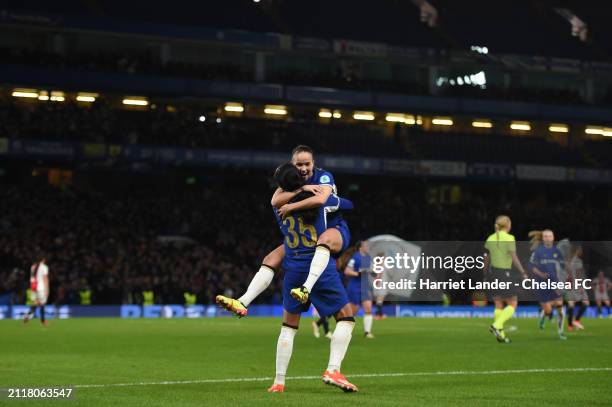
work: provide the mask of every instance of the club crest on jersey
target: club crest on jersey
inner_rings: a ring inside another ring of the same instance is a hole
[[[330,181],[330,177],[327,175],[322,175],[320,179],[320,183],[329,183]]]

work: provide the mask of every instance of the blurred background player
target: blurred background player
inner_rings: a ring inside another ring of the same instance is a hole
[[[582,246],[578,244],[572,244],[570,250],[567,265],[567,276],[566,281],[571,282],[573,288],[566,291],[568,326],[568,331],[575,329],[581,330],[585,328],[580,321],[589,304],[588,294],[584,288],[575,289],[574,282],[578,279],[585,279],[586,275],[582,258],[583,254]],[[577,312],[574,313],[577,304]]]
[[[325,337],[331,339],[332,334],[329,328],[329,324],[328,317],[324,316],[321,316],[318,312],[314,306],[313,309],[313,316],[314,320],[312,321],[313,333],[316,338],[320,338],[320,328],[323,327]]]
[[[374,319],[385,319],[386,316],[383,309],[384,301],[386,294],[386,289],[374,290],[373,288],[373,293],[375,297],[375,308]],[[380,252],[375,256],[380,257],[384,257],[384,252]],[[379,274],[378,278],[382,277]]]
[[[278,186],[271,200],[271,205],[278,210],[282,219],[294,211],[303,210],[321,207],[325,204],[332,193],[336,194],[337,190],[332,174],[315,166],[314,152],[309,146],[299,145],[293,149],[291,163],[298,169],[297,174],[293,172],[287,172],[276,177]],[[326,224],[327,229],[318,237],[317,246],[309,274],[309,278],[304,283],[306,290],[310,290],[325,267],[330,257],[330,253],[338,254],[347,248],[350,241],[350,234],[348,226],[339,212],[330,210],[327,215]],[[237,299],[217,295],[216,301],[220,306],[240,317],[247,316],[247,306],[269,286],[275,273],[280,267],[285,255],[285,245],[281,245],[264,257],[260,270],[255,274],[248,287],[246,293]],[[295,196],[304,191],[312,193],[310,198],[297,202],[290,202]],[[278,179],[284,179],[284,188],[278,183]]]
[[[364,313],[363,325],[364,327],[364,336],[369,339],[373,339],[372,328],[373,323],[371,286],[369,280],[369,273],[371,266],[371,259],[368,253],[367,243],[364,241],[358,241],[353,248],[348,250],[343,256],[349,259],[344,268],[344,275],[348,277],[347,292],[354,314],[356,315],[360,307],[363,307]]]
[[[320,276],[314,284],[311,290],[301,292],[305,295],[298,300],[294,296],[290,287],[301,287],[309,276],[310,265],[315,254],[319,234],[326,232],[327,205],[314,209],[296,212],[283,218],[277,208],[275,212],[279,226],[285,238],[285,256],[283,262],[285,273],[282,292],[283,300],[283,322],[277,344],[276,365],[276,375],[273,384],[267,392],[284,392],[286,372],[292,355],[293,341],[299,325],[301,313],[307,311],[312,303],[321,315],[335,315],[336,327],[331,339],[329,363],[322,377],[324,383],[338,387],[346,392],[355,392],[358,388],[346,379],[339,370],[349,345],[354,327],[354,316],[334,261],[329,261]],[[332,195],[329,199],[337,202],[327,202],[338,208],[352,208],[352,203]],[[307,192],[303,192],[294,197],[295,201],[307,199],[313,194]]]
[[[533,251],[530,260],[529,268],[538,278],[540,282],[558,282],[560,273],[564,267],[564,260],[561,252],[554,243],[554,233],[549,228],[541,231],[532,231],[528,233],[532,244],[531,248]],[[565,313],[562,296],[558,290],[550,289],[541,289],[537,291],[540,299],[542,309],[539,324],[540,329],[544,329],[544,324],[547,317],[550,319],[553,311],[553,305],[557,311],[557,331],[559,338],[565,340],[564,329]]]
[[[610,312],[610,300],[608,292],[612,287],[610,280],[606,277],[601,269],[597,275],[596,279],[593,280],[593,286],[594,296],[597,307],[597,315],[599,318],[603,318],[602,311],[602,305],[606,306],[608,318],[612,318],[612,314]]]
[[[496,280],[513,283],[517,280],[512,272],[512,267],[513,263],[519,272],[522,279],[527,278],[525,271],[516,253],[516,242],[514,236],[509,233],[511,229],[511,219],[507,216],[501,215],[496,218],[494,226],[495,232],[488,237],[484,247],[488,254],[485,257],[485,265],[484,269],[487,280],[492,281]],[[492,294],[495,306],[494,315],[494,323],[489,327],[490,332],[494,334],[498,342],[503,343],[509,343],[510,340],[504,331],[504,325],[514,314],[518,306],[517,295],[517,287],[512,283],[509,289],[503,290],[495,290]]]
[[[49,293],[49,281],[48,274],[49,272],[44,255],[38,262],[33,264],[31,267],[30,279],[31,299],[34,304],[31,307],[29,312],[24,317],[24,323],[27,323],[35,314],[36,308],[40,308],[40,319],[42,324],[46,326],[48,324],[45,317],[45,307]]]

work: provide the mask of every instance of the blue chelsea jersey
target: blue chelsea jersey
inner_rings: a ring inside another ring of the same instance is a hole
[[[318,214],[315,220],[312,224],[307,224],[301,216],[294,214],[290,214],[283,221],[275,208],[274,211],[280,229],[284,237],[285,256],[283,262],[283,267],[287,270],[292,270],[299,269],[299,271],[308,271],[310,263],[313,258],[318,238],[329,226],[327,219],[329,213],[353,208],[352,202],[333,194],[328,199],[326,203],[318,208]]]
[[[313,172],[313,176],[307,181],[307,184],[314,185],[329,185],[332,189],[332,194],[337,194],[337,187],[336,187],[333,175],[329,172],[320,168],[314,168]],[[343,225],[346,223],[342,215],[338,210],[331,206],[326,209],[327,217],[327,228]]]
[[[541,243],[532,253],[529,263],[529,268],[532,269],[536,267],[541,271],[548,274],[549,279],[558,280],[558,276],[564,267],[564,259],[560,250],[555,246],[548,248]]]
[[[312,185],[329,185],[332,189],[332,194],[337,194],[337,190],[334,179],[333,175],[331,173],[320,168],[314,168],[312,177],[305,183]]]

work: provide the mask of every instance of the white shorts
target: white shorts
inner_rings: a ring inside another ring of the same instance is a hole
[[[46,304],[47,300],[47,296],[46,296],[44,291],[34,291],[32,292],[31,293],[31,301],[35,303]]]
[[[598,290],[596,291],[595,292],[595,300],[598,301],[610,301],[609,296],[607,291],[602,293]]]
[[[567,302],[568,301],[578,302],[583,301],[589,301],[589,299],[588,295],[585,290],[581,289],[579,290],[567,290],[565,293]]]

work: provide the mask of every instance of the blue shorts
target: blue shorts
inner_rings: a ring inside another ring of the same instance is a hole
[[[371,301],[372,299],[371,291],[363,281],[361,283],[359,282],[349,283],[346,289],[347,293],[350,303],[355,304],[361,306],[363,301]]]
[[[549,289],[544,289],[540,290],[537,290],[538,297],[540,302],[544,303],[546,302],[550,302],[562,298],[561,294],[556,291],[557,290]]]
[[[329,316],[334,315],[342,309],[349,301],[345,290],[335,266],[335,262],[331,261],[311,290],[308,303],[302,304],[295,299],[290,295],[290,291],[294,288],[301,287],[304,283],[308,275],[308,269],[296,271],[287,269],[284,278],[282,293],[283,297],[283,308],[288,312],[294,314],[299,314],[308,311],[311,302],[321,316]]]
[[[552,289],[540,289],[536,291],[540,302],[544,303],[545,302],[550,302],[562,298],[561,293],[556,290]],[[549,276],[549,277],[543,279],[538,277],[538,282],[548,282],[546,281],[556,282],[557,279]]]

